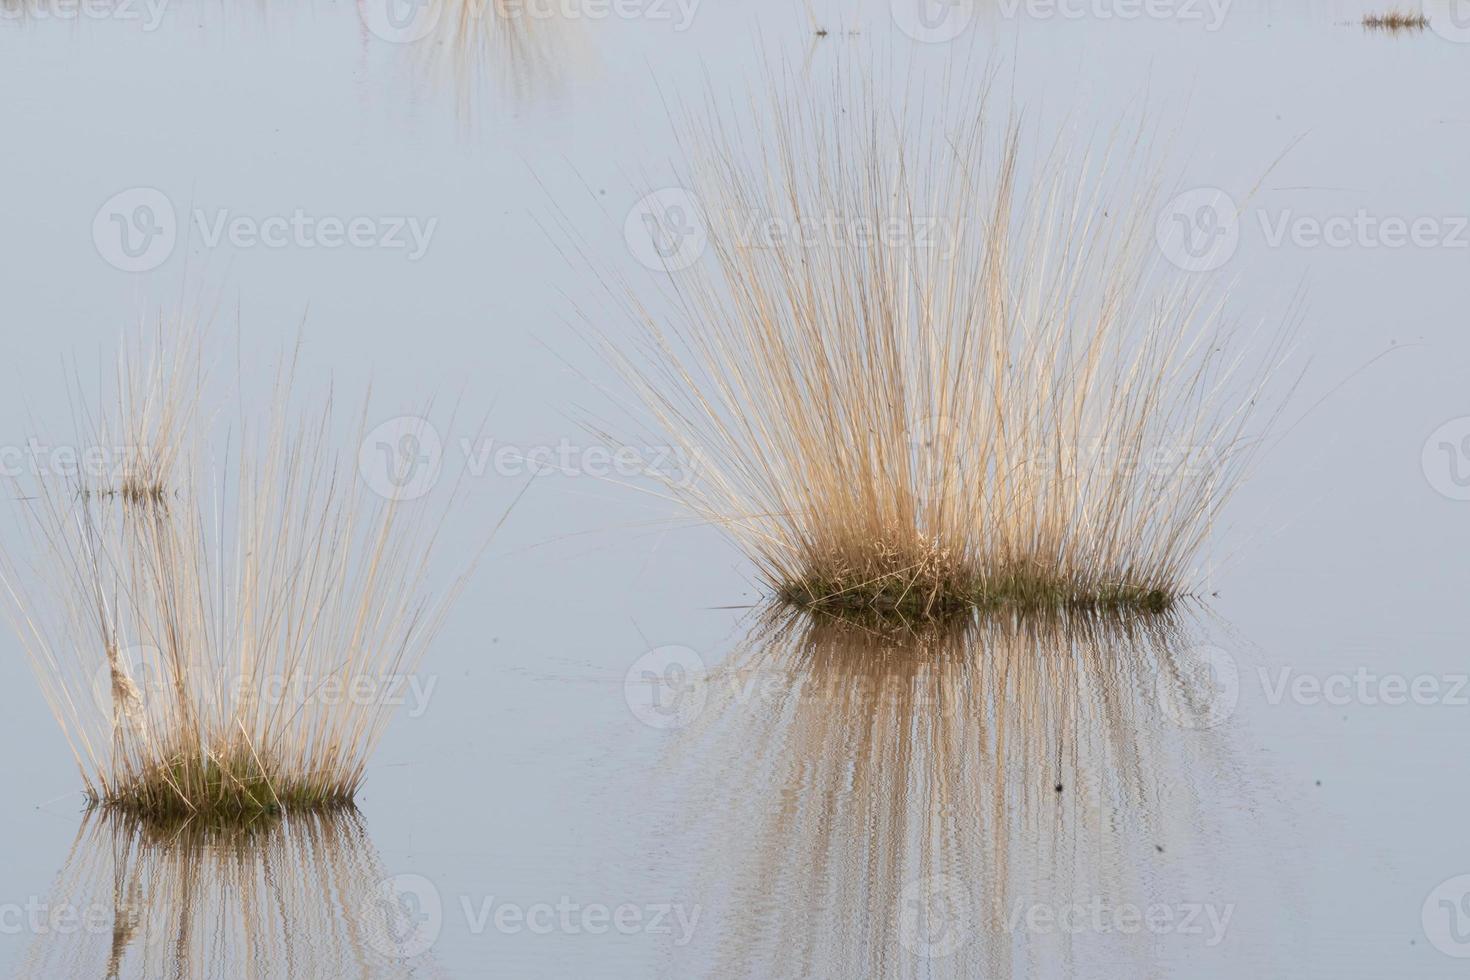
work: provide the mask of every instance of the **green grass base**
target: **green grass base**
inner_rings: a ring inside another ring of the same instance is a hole
[[[105,794],[89,794],[89,804],[150,820],[201,818],[239,820],[292,812],[325,811],[352,807],[353,794],[340,788],[340,781],[315,777],[302,777],[263,771],[253,756],[209,756],[192,753],[158,765],[108,789]]]
[[[1106,583],[1093,587],[1081,587],[1076,583],[1032,575],[1010,575],[976,581],[922,582],[893,578],[872,582],[848,583],[812,578],[781,585],[776,591],[780,599],[796,607],[839,613],[877,614],[916,619],[944,619],[989,608],[1050,609],[1084,609],[1115,612],[1161,613],[1169,610],[1183,595],[1160,587],[1122,583]]]

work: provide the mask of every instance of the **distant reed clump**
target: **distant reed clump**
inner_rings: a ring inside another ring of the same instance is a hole
[[[213,417],[200,405],[205,386],[197,329],[185,325],[127,351],[118,373],[116,400],[78,438],[108,455],[106,467],[82,466],[19,480],[11,504],[24,539],[4,549],[0,572],[9,612],[50,706],[69,742],[91,802],[147,817],[236,816],[344,806],[352,800],[406,673],[413,671],[459,586],[429,596],[425,572],[437,529],[423,501],[403,502],[377,495],[356,471],[357,455],[332,448],[330,398],[319,412],[291,422],[291,363],[278,369],[271,414],[258,431],[248,422],[210,438]]]
[[[1425,29],[1429,24],[1428,18],[1420,12],[1395,9],[1384,13],[1368,14],[1363,17],[1362,22],[1363,26],[1370,29],[1390,31],[1419,30]]]
[[[772,101],[744,116],[718,108],[686,128],[689,153],[679,205],[641,215],[658,245],[676,258],[651,294],[623,281],[645,340],[635,350],[608,348],[656,426],[651,445],[670,440],[696,478],[666,481],[669,495],[735,537],[774,594],[801,606],[937,615],[994,604],[1162,609],[1198,582],[1193,561],[1252,457],[1252,421],[1267,371],[1246,355],[1222,313],[1225,291],[1168,264],[1156,240],[1156,221],[1167,198],[1143,135],[1034,141],[1017,120],[990,121],[984,87],[948,88],[939,110],[919,98],[891,106],[869,84],[776,82]],[[1281,342],[1270,341],[1262,359],[1279,363]],[[705,242],[691,265],[690,228]],[[630,442],[602,423],[605,438]]]

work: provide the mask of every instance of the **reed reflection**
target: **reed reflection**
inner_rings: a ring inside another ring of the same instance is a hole
[[[454,90],[457,110],[462,122],[471,122],[487,98],[500,97],[514,106],[526,105],[543,98],[559,98],[570,79],[571,66],[586,60],[576,23],[562,16],[550,4],[528,4],[521,0],[434,0],[442,10],[436,30],[421,46],[433,63],[430,69]]]
[[[435,976],[438,969],[426,952],[406,945],[399,908],[383,908],[385,874],[361,816],[350,809],[225,826],[209,826],[200,821],[169,825],[150,824],[106,810],[89,810],[40,914],[57,921],[37,935],[18,976],[41,978],[127,978],[358,977]]]
[[[1073,975],[1079,960],[1108,975],[1141,975],[1156,942],[1216,942],[1204,907],[1194,913],[1207,930],[1162,937],[1154,927],[1111,928],[1117,916],[1163,904],[1182,917],[1186,906],[1219,901],[1216,917],[1229,915],[1217,886],[1208,794],[1236,790],[1222,738],[1196,724],[1210,719],[1215,681],[1196,652],[1197,624],[1177,615],[1119,619],[1096,615],[1000,616],[946,625],[896,628],[777,613],[763,619],[740,650],[709,678],[708,704],[671,750],[678,790],[706,803],[680,834],[706,835],[699,893],[710,920],[721,922],[717,976]]]

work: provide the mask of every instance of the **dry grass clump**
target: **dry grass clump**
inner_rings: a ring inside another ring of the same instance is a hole
[[[1392,10],[1388,12],[1364,15],[1362,22],[1365,28],[1390,31],[1421,30],[1428,27],[1429,21],[1426,16],[1418,12],[1402,10]]]
[[[356,454],[331,447],[331,397],[319,412],[291,421],[292,363],[278,369],[269,417],[259,431],[245,422],[224,436],[200,407],[204,378],[198,330],[186,322],[127,352],[119,369],[117,402],[78,437],[119,453],[106,469],[44,474],[14,494],[26,540],[6,549],[0,572],[10,614],[52,710],[71,745],[90,801],[150,817],[209,814],[231,816],[346,805],[358,790],[366,762],[390,715],[398,681],[414,669],[458,589],[458,583],[438,597],[428,594],[427,568],[437,529],[425,500],[408,503],[379,497],[356,472]]]
[[[988,119],[985,95],[945,95],[945,107],[888,104],[870,85],[783,82],[750,117],[723,109],[690,124],[692,153],[681,179],[692,203],[654,216],[667,243],[678,243],[694,207],[708,241],[698,262],[669,270],[664,291],[632,300],[645,339],[639,350],[612,350],[665,441],[699,464],[699,480],[667,483],[670,496],[735,537],[777,595],[803,606],[884,609],[926,616],[990,603],[1161,609],[1198,582],[1194,561],[1252,456],[1251,422],[1265,370],[1242,371],[1243,351],[1221,315],[1225,292],[1168,264],[1156,242],[1155,223],[1167,198],[1143,136],[1119,134],[1071,144],[1065,133],[1048,142],[1027,138],[1020,122]],[[1278,363],[1280,344],[1271,342],[1261,361]]]

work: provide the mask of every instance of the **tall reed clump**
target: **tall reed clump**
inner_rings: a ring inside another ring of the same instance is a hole
[[[918,97],[890,105],[873,83],[843,79],[831,86],[777,80],[769,104],[744,113],[714,106],[690,122],[680,190],[646,198],[642,221],[659,253],[674,256],[651,293],[624,281],[644,342],[608,348],[659,431],[690,462],[697,478],[666,481],[669,495],[735,537],[775,594],[803,606],[874,609],[929,615],[997,603],[1160,609],[1196,585],[1196,556],[1251,459],[1254,407],[1268,371],[1244,354],[1222,312],[1226,291],[1168,264],[1156,239],[1156,221],[1167,198],[1146,137],[1116,133],[1070,144],[1066,135],[1038,142],[1014,116],[997,124],[987,116],[988,89],[945,86],[942,109]],[[1270,341],[1263,361],[1279,364],[1280,344]]]
[[[115,405],[90,417],[80,438],[99,451],[94,463],[20,482],[13,503],[24,537],[0,559],[0,584],[45,696],[73,750],[90,801],[147,816],[238,815],[345,805],[360,787],[367,759],[389,719],[398,681],[415,668],[460,585],[430,595],[427,572],[439,524],[424,501],[400,501],[377,494],[357,472],[357,452],[341,453],[331,445],[331,402],[293,422],[291,390],[294,361],[282,362],[272,392],[272,410],[258,432],[251,422],[231,422],[232,434],[220,433],[217,414],[206,412],[199,329],[186,324],[130,347],[120,362]]]

